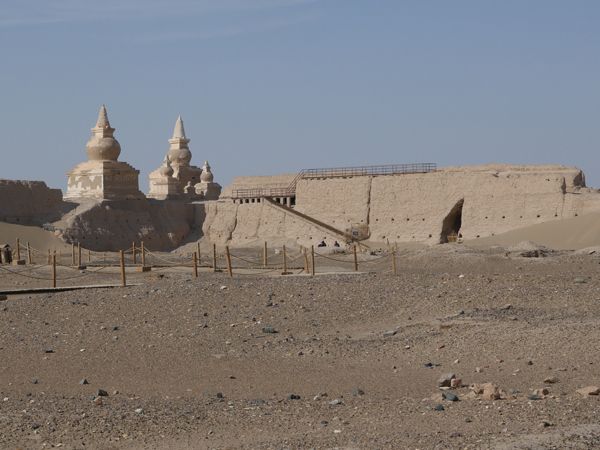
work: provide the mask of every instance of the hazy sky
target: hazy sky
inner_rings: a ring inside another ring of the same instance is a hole
[[[140,170],[140,189],[148,192],[148,174],[161,165],[178,115],[182,114],[193,157],[191,163],[200,166],[208,158],[217,182],[226,187],[235,176],[295,173],[305,168],[433,162],[440,166],[485,164],[491,162],[522,164],[561,164],[583,168],[589,186],[600,186],[600,0],[551,0],[119,0],[0,0],[0,178],[45,180],[51,187],[66,189],[66,171],[87,160],[85,146],[103,103],[122,148],[120,159]]]

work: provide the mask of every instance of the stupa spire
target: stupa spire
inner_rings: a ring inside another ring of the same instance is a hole
[[[180,115],[179,116],[176,123],[173,136],[173,139],[186,139],[185,131],[184,129],[184,125]]]
[[[103,104],[100,111],[98,121],[96,127],[99,128],[103,128],[110,127],[110,125],[107,114],[106,109],[104,104]]]
[[[109,137],[113,137],[113,132],[114,134],[115,129],[111,127],[109,122],[105,105],[102,105],[99,115],[97,123],[95,127],[91,129],[94,133],[94,136],[101,138]]]
[[[183,122],[180,115],[176,122],[173,138],[168,141],[171,145],[167,154],[172,164],[178,164],[189,165],[192,155],[189,149],[188,144],[191,140],[186,138]]]

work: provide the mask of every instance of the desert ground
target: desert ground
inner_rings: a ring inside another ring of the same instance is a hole
[[[32,290],[49,284],[23,275],[48,278],[50,267],[6,266],[15,273],[0,270],[0,292],[10,292],[0,304],[0,448],[25,450],[51,448],[104,450],[173,449],[532,449],[563,448],[584,449],[600,447],[600,396],[580,393],[580,389],[600,385],[600,246],[558,251],[572,235],[562,228],[553,238],[552,249],[528,242],[496,242],[488,245],[448,244],[397,252],[397,275],[366,265],[357,273],[331,259],[314,277],[297,270],[291,275],[234,271],[234,277],[202,268],[196,279],[189,270],[154,270],[148,273],[128,272],[128,287],[43,292]],[[89,285],[119,284],[118,273],[88,271],[77,283]],[[439,387],[452,378],[462,380],[458,387]],[[536,230],[518,236],[535,242]],[[61,267],[59,274],[81,272]],[[349,253],[330,256],[352,259]],[[600,245],[592,239],[581,243]]]

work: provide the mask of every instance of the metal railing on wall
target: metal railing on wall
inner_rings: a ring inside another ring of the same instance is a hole
[[[437,167],[436,163],[418,163],[414,164],[384,165],[330,168],[312,169],[304,169],[298,173],[288,187],[282,188],[264,188],[244,189],[232,190],[231,199],[241,199],[271,197],[290,197],[295,196],[297,182],[302,179],[312,179],[345,178],[363,176],[375,176],[426,173],[435,171]]]

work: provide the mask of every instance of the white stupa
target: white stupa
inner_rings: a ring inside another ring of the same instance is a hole
[[[165,165],[151,173],[149,177],[150,188],[148,197],[159,199],[178,198],[182,200],[193,200],[205,198],[216,199],[220,195],[221,187],[217,184],[212,182],[212,173],[208,183],[202,180],[205,175],[203,170],[190,164],[192,154],[188,145],[190,141],[186,136],[183,122],[180,115],[176,122],[173,137],[168,140],[170,147],[167,153],[168,165],[173,169],[169,176],[164,174]],[[207,171],[210,173],[210,166]]]
[[[139,189],[138,178],[140,172],[128,164],[117,160],[121,152],[120,144],[113,136],[115,129],[110,126],[105,106],[102,105],[96,126],[92,129],[93,135],[86,145],[86,152],[90,161],[79,164],[67,173],[68,179],[68,187],[63,199],[68,200],[75,200],[88,198],[100,200],[107,199],[139,199],[145,197]]]

